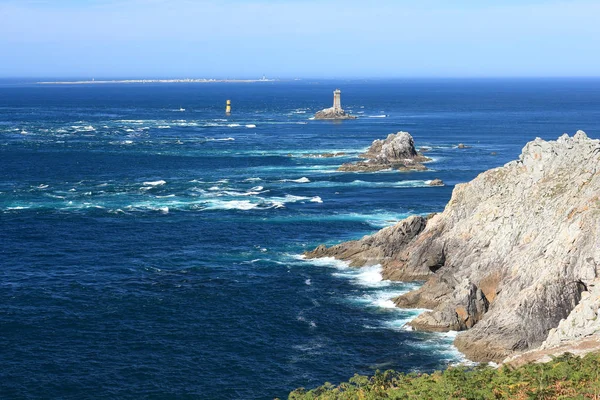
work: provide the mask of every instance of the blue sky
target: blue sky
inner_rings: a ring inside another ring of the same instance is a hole
[[[267,76],[284,78],[305,77],[339,78],[369,77],[600,76],[600,0],[562,1],[508,0],[502,1],[434,0],[412,1],[394,0],[366,1],[344,0],[209,0],[0,0],[0,77],[239,77]]]

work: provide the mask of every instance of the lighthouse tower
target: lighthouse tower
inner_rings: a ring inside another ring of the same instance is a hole
[[[333,105],[334,111],[342,111],[341,104],[341,91],[338,89],[337,89],[332,93],[334,94],[334,98]]]

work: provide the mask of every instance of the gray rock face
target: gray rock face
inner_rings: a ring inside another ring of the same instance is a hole
[[[389,134],[385,140],[375,140],[369,148],[361,157],[367,159],[367,161],[343,164],[339,169],[341,171],[357,171],[370,172],[388,169],[409,170],[423,170],[428,169],[421,163],[430,159],[417,152],[415,147],[414,140],[408,132],[401,132],[394,134]]]
[[[600,140],[590,140],[583,131],[579,131],[572,137],[564,135],[555,141],[534,140],[525,146],[519,159],[481,174],[469,183],[457,185],[443,213],[434,216],[428,220],[424,229],[408,241],[404,235],[397,243],[389,227],[372,236],[377,238],[376,249],[394,250],[384,255],[381,250],[371,250],[372,242],[361,240],[360,253],[368,256],[374,262],[384,256],[383,277],[400,280],[429,279],[420,289],[398,297],[395,301],[399,307],[429,308],[433,311],[423,313],[410,323],[415,329],[436,331],[463,330],[456,338],[455,345],[472,360],[500,362],[509,356],[540,346],[545,339],[553,341],[557,331],[548,336],[549,332],[570,315],[585,294],[600,274]],[[596,329],[574,317],[575,324],[583,325],[582,332]],[[588,309],[585,318],[592,316]],[[563,335],[574,336],[567,331]]]
[[[600,279],[588,285],[588,289],[581,294],[581,301],[571,312],[566,319],[561,320],[557,327],[550,330],[548,336],[539,349],[548,349],[564,345],[581,339],[600,335]]]
[[[320,111],[315,114],[315,119],[322,120],[336,120],[353,119],[358,118],[347,113],[343,110],[332,107]]]
[[[567,318],[561,320],[556,328],[551,329],[546,339],[539,348],[520,354],[506,358],[503,362],[513,365],[520,365],[527,362],[543,362],[550,361],[551,356],[557,356],[567,352],[581,356],[593,351],[600,351],[600,280],[596,280],[587,286],[587,290],[581,293],[581,299],[579,303],[570,313]]]

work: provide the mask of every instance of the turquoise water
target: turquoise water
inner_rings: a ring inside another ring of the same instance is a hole
[[[549,139],[584,128],[590,137],[600,137],[600,80],[413,80],[409,81],[285,82],[246,84],[199,84],[64,86],[42,86],[14,81],[0,81],[0,361],[0,398],[163,398],[244,399],[283,397],[292,389],[346,380],[356,372],[367,374],[379,369],[431,371],[463,359],[451,345],[453,334],[411,333],[403,325],[419,311],[394,309],[389,299],[418,285],[382,281],[377,266],[357,271],[332,260],[303,261],[298,255],[321,244],[362,237],[409,215],[442,211],[455,185],[517,157],[525,143],[537,136]],[[409,131],[433,160],[426,172],[337,173],[340,163],[351,161],[374,140],[400,130]],[[361,119],[339,123],[309,120],[315,111],[330,106],[333,88],[341,87],[343,107]],[[327,152],[346,152],[343,158],[316,158],[303,155]],[[223,112],[226,98],[232,100],[234,113],[228,118]],[[441,177],[448,186],[428,187],[428,180]],[[458,142],[473,146],[465,150],[456,149]]]

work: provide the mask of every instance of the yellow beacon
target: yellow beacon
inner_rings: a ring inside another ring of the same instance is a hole
[[[226,114],[230,114],[231,112],[231,100],[227,100],[226,103]]]

